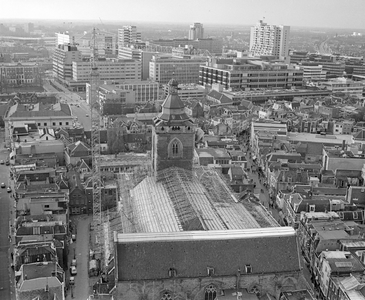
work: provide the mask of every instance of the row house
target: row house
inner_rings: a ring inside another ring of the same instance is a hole
[[[282,209],[285,221],[285,223],[294,227],[294,228],[298,228],[300,220],[301,214],[309,212],[336,212],[342,221],[353,221],[361,225],[364,221],[363,211],[355,206],[347,203],[344,196],[337,196],[339,197],[331,196],[321,195],[306,197],[304,194],[294,193],[284,198],[284,203]]]
[[[298,230],[298,236],[300,245],[302,249],[302,252],[309,265],[313,278],[318,286],[320,285],[320,280],[321,276],[319,267],[320,263],[320,256],[323,251],[334,251],[342,249],[339,241],[344,240],[350,240],[355,242],[364,240],[363,235],[363,228],[352,221],[341,221],[339,215],[334,212],[322,213],[310,212],[302,215]]]
[[[17,273],[16,280],[16,299],[49,299],[51,294],[53,299],[65,299],[66,283],[65,285],[66,278],[64,270],[59,265],[57,262],[42,261],[28,264],[23,264]]]
[[[332,299],[337,296],[338,290],[335,283],[337,281],[333,278],[340,278],[353,276],[362,275],[365,270],[365,267],[354,254],[348,251],[330,251],[326,250],[321,252],[318,258],[317,271],[318,277],[317,281],[322,295],[325,299]]]
[[[332,300],[349,299],[365,299],[365,292],[364,285],[363,276],[358,274],[358,272],[349,274],[345,272],[346,273],[342,275],[340,272],[340,276],[331,276],[328,285],[328,294],[327,298]],[[342,271],[341,268],[346,270],[346,264],[348,269],[350,264],[337,263],[340,267],[340,271]],[[336,266],[336,261],[334,265]]]
[[[52,262],[58,261],[61,267],[63,267],[63,260],[58,255],[55,244],[58,241],[54,240],[56,241],[35,242],[22,243],[17,246],[14,250],[13,262],[14,268],[17,273],[23,264],[38,263],[45,261],[54,261]]]
[[[81,159],[87,162],[91,162],[91,150],[89,146],[83,142],[81,141],[77,141],[74,143],[72,143],[66,146],[65,149],[64,156],[65,154],[65,161],[66,165],[76,165]]]
[[[314,184],[319,181],[318,177],[319,177],[321,166],[318,164],[309,164],[287,163],[282,163],[279,161],[271,164],[268,170],[268,181],[270,189],[274,191],[292,191],[295,185]]]

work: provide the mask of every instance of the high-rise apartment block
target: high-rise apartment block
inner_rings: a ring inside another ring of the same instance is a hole
[[[289,38],[290,26],[274,25],[269,25],[261,20],[255,26],[251,27],[250,46],[250,55],[255,56],[273,56],[276,58],[284,60],[288,58],[289,54],[288,43]]]
[[[161,84],[166,84],[173,78],[182,84],[195,83],[199,83],[199,69],[201,65],[205,65],[207,59],[203,58],[190,59],[180,58],[176,58],[169,56],[153,56],[153,57],[150,63],[150,79],[158,82]]]
[[[189,40],[193,40],[202,39],[204,38],[204,31],[203,24],[199,23],[195,23],[191,25],[190,26],[189,33],[188,38],[189,36]]]
[[[123,28],[119,29],[118,30],[118,48],[132,45],[137,42],[141,42],[141,33],[139,32],[137,32],[137,27],[135,26],[123,26]]]

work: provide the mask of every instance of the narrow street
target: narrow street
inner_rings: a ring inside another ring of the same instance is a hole
[[[277,220],[280,225],[280,219],[279,212],[277,209],[270,207],[269,202],[270,204],[270,196],[267,187],[264,186],[264,183],[267,183],[267,178],[261,176],[261,180],[260,180],[258,172],[253,170],[257,167],[255,163],[252,159],[251,155],[249,155],[250,151],[249,140],[244,137],[240,141],[241,148],[246,154],[247,165],[246,169],[248,169],[248,177],[253,179],[256,185],[254,192],[254,194],[259,196],[259,201],[260,199],[261,204],[265,206],[267,210],[271,212],[273,217]]]
[[[89,248],[90,236],[90,224],[93,216],[82,215],[80,216],[71,217],[73,224],[76,225],[76,241],[71,244],[70,247],[69,258],[68,256],[69,267],[71,264],[71,260],[75,258],[77,259],[77,274],[75,277],[75,285],[70,287],[70,289],[68,290],[66,299],[87,299],[90,294],[88,270],[88,263],[90,247]],[[70,274],[68,269],[66,275],[68,281]]]
[[[0,199],[2,208],[0,214],[0,260],[3,262],[0,267],[0,299],[15,299],[15,294],[14,283],[11,279],[12,271],[10,267],[10,253],[12,248],[11,241],[9,234],[10,225],[13,223],[13,198],[10,197],[10,195],[4,187],[0,191]],[[10,182],[9,177],[9,167],[4,165],[0,165],[0,182],[5,183],[8,187]],[[0,160],[6,160],[9,154],[8,150],[4,146],[4,131],[0,131]]]

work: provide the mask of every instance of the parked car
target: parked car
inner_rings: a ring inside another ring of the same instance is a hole
[[[75,266],[76,268],[77,264],[77,260],[76,259],[72,259],[71,264],[71,266]]]
[[[77,268],[75,266],[71,266],[70,269],[70,274],[73,275],[77,275]]]
[[[72,234],[71,237],[72,241],[76,241],[76,234]]]
[[[69,279],[69,283],[70,285],[74,285],[75,283],[75,277],[73,276],[72,275]]]
[[[12,190],[9,186],[7,189],[7,193],[11,193],[12,191]]]
[[[5,183],[1,183],[1,188],[6,188],[6,184]]]
[[[9,166],[10,164],[9,160],[8,160],[5,162],[6,166]]]
[[[0,164],[3,164],[1,165],[5,164],[4,160],[0,160]]]

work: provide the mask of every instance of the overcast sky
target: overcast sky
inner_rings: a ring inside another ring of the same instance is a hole
[[[33,19],[82,20],[101,20],[105,23],[109,20],[118,21],[132,21],[182,23],[188,23],[199,22],[207,24],[225,24],[252,25],[264,16],[267,22],[271,24],[295,26],[323,27],[365,29],[365,0],[239,0],[154,0],[33,0],[3,0],[1,4],[0,19],[20,18]]]

